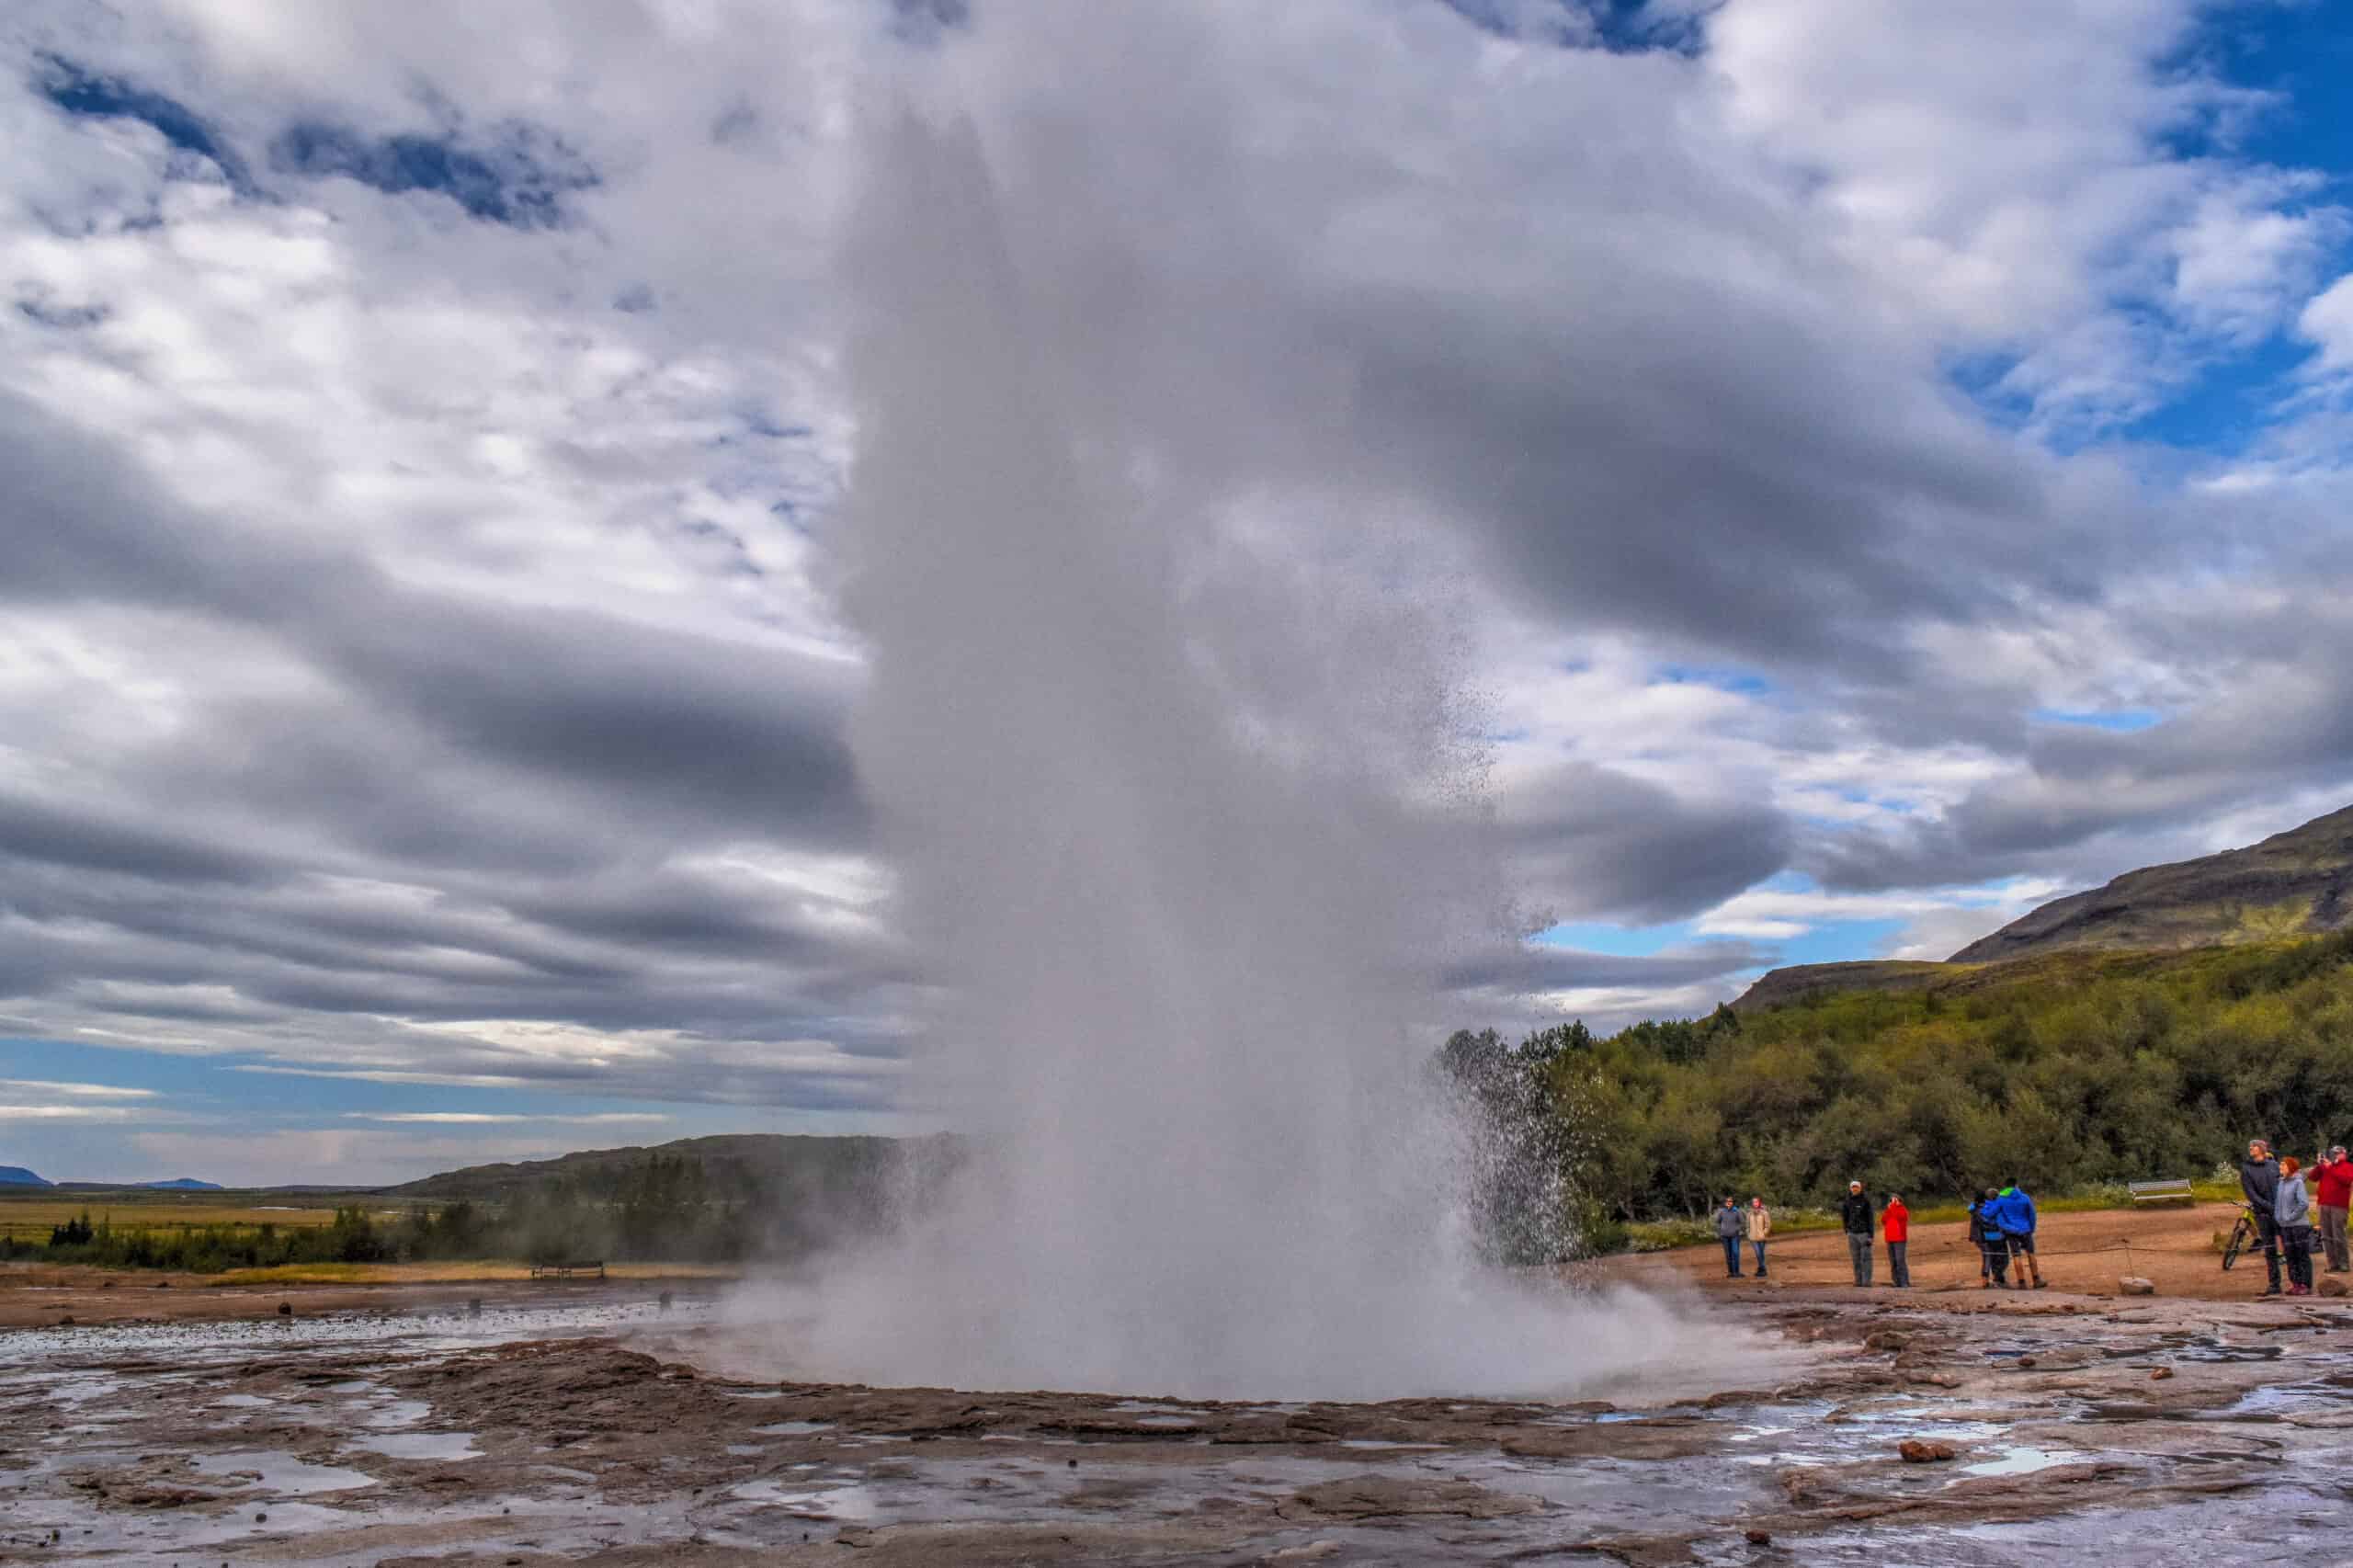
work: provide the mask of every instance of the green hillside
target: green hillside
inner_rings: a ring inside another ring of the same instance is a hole
[[[1811,991],[1783,1006],[1722,1009],[1710,1019],[1646,1024],[1598,1040],[1575,1026],[1544,1031],[1509,1048],[1489,1035],[1459,1034],[1440,1061],[1475,1062],[1470,1076],[1491,1106],[1529,1108],[1555,1132],[1530,1144],[1558,1152],[1591,1239],[1623,1222],[1699,1213],[1726,1191],[1786,1203],[1829,1203],[1851,1179],[1930,1201],[2014,1176],[2046,1193],[2144,1177],[2204,1175],[2257,1133],[2302,1156],[2325,1142],[2353,1142],[2353,931],[2320,937],[2162,952],[2055,952],[1997,965],[1942,966],[1896,990]]]

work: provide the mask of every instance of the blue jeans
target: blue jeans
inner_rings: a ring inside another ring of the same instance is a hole
[[[1735,1235],[1720,1237],[1724,1252],[1728,1276],[1733,1278],[1740,1278],[1740,1240]]]
[[[1761,1278],[1767,1274],[1767,1242],[1763,1240],[1756,1240],[1749,1243],[1754,1254],[1755,1266],[1754,1273]]]

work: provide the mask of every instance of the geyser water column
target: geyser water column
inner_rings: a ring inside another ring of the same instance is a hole
[[[941,998],[912,1079],[913,1105],[972,1136],[977,1155],[945,1205],[892,1245],[831,1269],[795,1370],[864,1381],[1268,1396],[1548,1391],[1645,1354],[1657,1329],[1480,1277],[1460,1246],[1448,1140],[1417,1091],[1442,1013],[1430,981],[1494,885],[1485,873],[1474,766],[1438,606],[1416,594],[1408,533],[1284,471],[1279,433],[1237,430],[1234,412],[1258,395],[1220,297],[1152,280],[1114,214],[1085,211],[1084,140],[1036,126],[1000,150],[962,119],[910,113],[872,137],[842,282],[858,314],[845,369],[857,403],[857,454],[841,530],[848,568],[844,601],[872,657],[854,743],[900,882],[899,913]]]

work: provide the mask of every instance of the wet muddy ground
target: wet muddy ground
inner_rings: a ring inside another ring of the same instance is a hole
[[[1694,1335],[1768,1327],[1805,1354],[1752,1360],[1771,1381],[1657,1405],[1411,1400],[1375,1404],[1277,1404],[783,1384],[720,1375],[742,1352],[707,1298],[681,1295],[666,1312],[641,1288],[415,1312],[355,1311],[280,1320],[82,1325],[0,1333],[0,1562],[426,1564],[1169,1562],[2027,1563],[2084,1553],[2145,1563],[2353,1561],[2353,1317],[2334,1303],[2103,1302],[2051,1294],[1966,1312],[1867,1295],[1692,1306]]]

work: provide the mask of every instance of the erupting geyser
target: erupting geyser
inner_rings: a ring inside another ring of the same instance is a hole
[[[1334,473],[1296,472],[1280,422],[1316,418],[1251,378],[1247,312],[1211,281],[1195,294],[1133,249],[1112,203],[1120,180],[1077,131],[1045,120],[996,127],[913,112],[872,139],[844,279],[860,312],[846,369],[858,406],[858,451],[845,527],[848,608],[873,657],[855,743],[902,881],[902,915],[940,996],[913,1094],[977,1148],[945,1207],[881,1254],[843,1259],[825,1275],[795,1370],[862,1381],[1280,1397],[1564,1392],[1674,1349],[1659,1319],[1484,1277],[1467,1256],[1447,1130],[1419,1091],[1444,1016],[1435,975],[1498,905],[1480,829],[1476,763],[1439,605],[1416,595],[1411,531]]]

